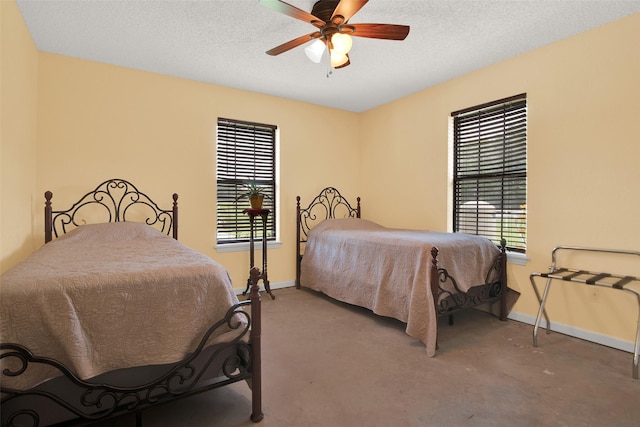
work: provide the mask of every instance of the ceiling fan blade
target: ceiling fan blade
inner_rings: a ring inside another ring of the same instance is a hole
[[[410,28],[410,26],[390,24],[349,24],[349,26],[355,28],[351,36],[382,39],[397,40],[404,40],[408,35]]]
[[[303,10],[289,4],[283,1],[277,0],[259,0],[259,3],[271,9],[300,20],[304,21],[313,25],[319,28],[326,24],[321,19]]]
[[[266,53],[272,56],[278,55],[305,43],[318,38],[321,37],[321,33],[317,31],[315,32],[301,36],[295,39],[289,41],[267,51]]]
[[[334,11],[331,19],[332,21],[338,16],[342,16],[343,18],[342,22],[337,23],[341,24],[346,22],[366,4],[369,0],[341,0]]]

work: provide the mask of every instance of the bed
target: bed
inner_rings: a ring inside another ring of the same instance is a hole
[[[437,317],[448,316],[451,324],[453,312],[479,306],[491,309],[497,305],[500,319],[507,320],[506,250],[504,240],[499,246],[482,237],[460,233],[450,233],[388,228],[361,218],[360,197],[354,206],[333,187],[326,187],[305,207],[301,205],[301,197],[297,197],[297,220],[296,287],[305,287],[325,294],[337,300],[366,308],[379,315],[395,318],[406,323],[406,333],[424,343],[429,356],[434,356],[437,348]]]
[[[38,426],[109,419],[126,413],[135,413],[138,426],[145,408],[245,380],[251,388],[252,404],[251,419],[256,422],[262,420],[261,397],[259,269],[249,271],[252,284],[249,300],[238,301],[226,269],[214,260],[178,242],[178,196],[174,193],[172,209],[163,209],[127,180],[111,179],[102,183],[65,210],[52,210],[52,191],[45,192],[45,244],[23,261],[1,276],[0,296],[1,336],[0,353],[2,426]]]

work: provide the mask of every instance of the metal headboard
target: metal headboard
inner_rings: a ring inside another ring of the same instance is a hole
[[[344,198],[336,188],[332,187],[325,187],[312,201],[306,208],[300,208],[300,196],[296,196],[297,204],[297,215],[298,229],[300,234],[297,239],[301,242],[305,242],[309,231],[317,223],[326,219],[355,217],[353,218],[360,218],[360,197],[357,197],[357,204],[355,208]]]
[[[336,188],[332,187],[326,187],[316,196],[306,208],[301,208],[300,203],[300,196],[296,196],[297,206],[297,213],[296,218],[297,228],[296,235],[297,239],[296,248],[296,286],[300,288],[300,264],[302,257],[302,244],[306,243],[308,234],[313,226],[327,219],[344,218],[361,218],[361,214],[360,197],[357,197],[355,208],[344,198]]]
[[[135,210],[136,214],[140,215],[142,210],[142,217],[145,223],[159,229],[164,233],[178,239],[178,208],[177,203],[178,195],[174,193],[172,209],[162,209],[144,193],[140,192],[132,183],[123,179],[109,179],[99,185],[93,190],[83,196],[67,210],[53,210],[51,204],[53,194],[50,190],[45,192],[45,243],[50,242],[53,236],[57,237],[87,222],[83,216],[91,209],[99,211],[103,222],[122,222],[127,221],[127,214]]]

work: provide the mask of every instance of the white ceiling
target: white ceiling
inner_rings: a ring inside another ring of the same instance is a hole
[[[330,72],[326,61],[316,65],[306,58],[303,45],[275,57],[264,54],[267,50],[315,30],[312,25],[260,5],[257,0],[119,0],[16,0],[38,50],[267,94],[355,112],[361,112],[475,70],[640,11],[640,1],[598,0],[506,0],[371,0],[351,18],[350,23],[384,23],[408,25],[412,28],[405,41],[396,41],[356,38],[350,54],[351,66]],[[287,0],[289,4],[309,12],[316,0]]]

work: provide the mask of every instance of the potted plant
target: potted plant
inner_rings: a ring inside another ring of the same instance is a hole
[[[236,198],[236,201],[242,198],[246,197],[249,199],[252,209],[261,209],[264,197],[269,198],[265,188],[260,186],[253,181],[248,183],[243,183],[242,186],[246,191],[245,191]]]

